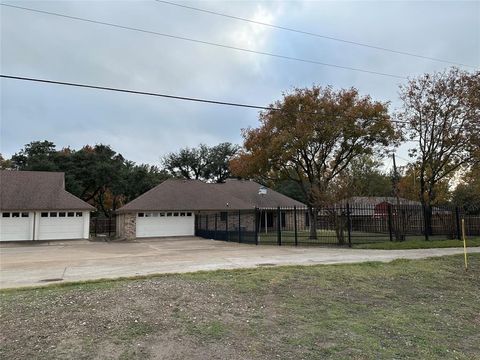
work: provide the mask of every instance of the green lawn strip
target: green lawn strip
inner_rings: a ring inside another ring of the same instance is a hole
[[[456,239],[447,239],[443,236],[434,236],[427,242],[424,236],[417,235],[415,236],[407,236],[406,240],[401,242],[391,241],[388,234],[371,233],[361,232],[353,232],[351,238],[353,248],[366,249],[414,249],[437,248],[463,247],[463,241]],[[314,245],[338,246],[338,241],[335,235],[334,231],[317,231],[317,239],[309,239],[309,233],[303,230],[297,234],[297,241],[300,246],[316,246]],[[259,234],[259,244],[264,245],[273,245],[277,244],[277,233],[272,233],[264,234]],[[281,237],[282,245],[295,245],[295,236],[293,231],[283,231]],[[467,247],[473,247],[480,246],[480,237],[467,237]],[[348,238],[345,234],[345,241],[348,242]]]
[[[0,358],[34,358],[38,359],[75,358],[163,358],[266,359],[375,359],[379,358],[476,359],[480,353],[480,254],[471,254],[469,271],[463,271],[463,256],[452,256],[422,260],[397,260],[390,263],[373,263],[308,266],[294,266],[162,275],[136,279],[73,284],[36,289],[0,291],[0,312],[2,324],[0,331]]]
[[[388,241],[377,243],[356,244],[352,247],[360,249],[384,249],[388,250],[403,249],[417,249],[438,248],[442,248],[463,247],[463,241],[455,239],[445,240],[433,240],[427,241],[424,239],[418,239],[414,240],[408,240],[401,242],[392,241]],[[480,237],[475,238],[467,239],[467,247],[476,247],[480,246]]]

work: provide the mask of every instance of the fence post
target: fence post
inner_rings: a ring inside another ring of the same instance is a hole
[[[218,215],[219,214],[215,213],[215,218],[214,227],[215,225],[214,232],[214,240],[218,239],[217,238],[217,219]]]
[[[281,232],[281,212],[280,207],[277,207],[277,243],[280,247],[282,245]]]
[[[424,236],[426,241],[429,241],[428,226],[427,213],[426,206],[424,205],[422,205],[423,212],[424,228]]]
[[[228,225],[229,216],[229,212],[227,210],[226,215],[226,223],[225,228],[226,234],[225,238],[226,236],[226,241],[229,241]]]
[[[198,216],[200,216],[194,213],[193,216],[194,214],[194,232],[195,236],[198,236]]]
[[[390,203],[389,202],[387,206],[388,214],[388,219],[389,235],[390,241],[393,241],[392,223],[392,207]]]
[[[255,213],[254,211],[255,220],[254,218],[255,234],[255,244],[257,245],[259,244],[258,235],[258,225],[259,227],[258,218],[258,209],[259,208],[255,207]]]
[[[350,211],[350,207],[348,201],[347,204],[347,221],[348,239],[348,243],[349,247],[352,247],[351,236],[351,224]]]
[[[298,246],[298,239],[297,222],[297,209],[295,205],[294,207],[294,234],[295,246]]]
[[[456,207],[455,207],[456,225],[457,239],[460,240],[461,240],[460,220],[459,210],[458,206]]]
[[[241,243],[241,210],[239,210],[238,213],[238,242]]]

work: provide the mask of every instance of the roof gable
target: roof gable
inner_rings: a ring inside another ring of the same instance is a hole
[[[14,171],[0,170],[0,210],[69,210],[94,210],[94,207],[68,192],[64,188],[64,173],[58,172],[28,171]]]

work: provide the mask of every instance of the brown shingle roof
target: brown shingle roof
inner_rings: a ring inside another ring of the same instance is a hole
[[[219,184],[208,184],[198,180],[167,180],[135,199],[118,210],[119,212],[138,211],[173,210],[235,210],[252,209],[255,207],[275,207],[279,206],[284,207],[303,206],[305,205],[286,196],[272,190],[268,189],[266,195],[259,195],[258,192],[261,185],[252,181],[229,180],[225,183]]]
[[[12,171],[2,170],[0,173],[0,210],[94,210],[94,207],[66,191],[64,188],[64,173],[58,172],[26,171]]]
[[[396,197],[384,197],[370,196],[372,197],[364,196],[354,196],[349,198],[341,200],[338,204],[346,205],[347,201],[350,205],[361,206],[375,206],[381,203],[386,202],[395,205],[396,203]],[[404,198],[399,198],[400,205],[420,205],[422,204],[418,201],[409,200]]]

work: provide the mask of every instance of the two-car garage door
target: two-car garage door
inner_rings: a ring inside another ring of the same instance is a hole
[[[177,212],[174,211],[170,212],[152,212],[138,213],[136,221],[136,237],[154,237],[177,236],[193,236],[195,229],[195,218],[193,212]]]
[[[38,211],[24,212],[9,211],[0,213],[0,241],[54,240],[59,239],[63,240],[88,238],[89,212],[75,211],[54,211],[42,212]]]

